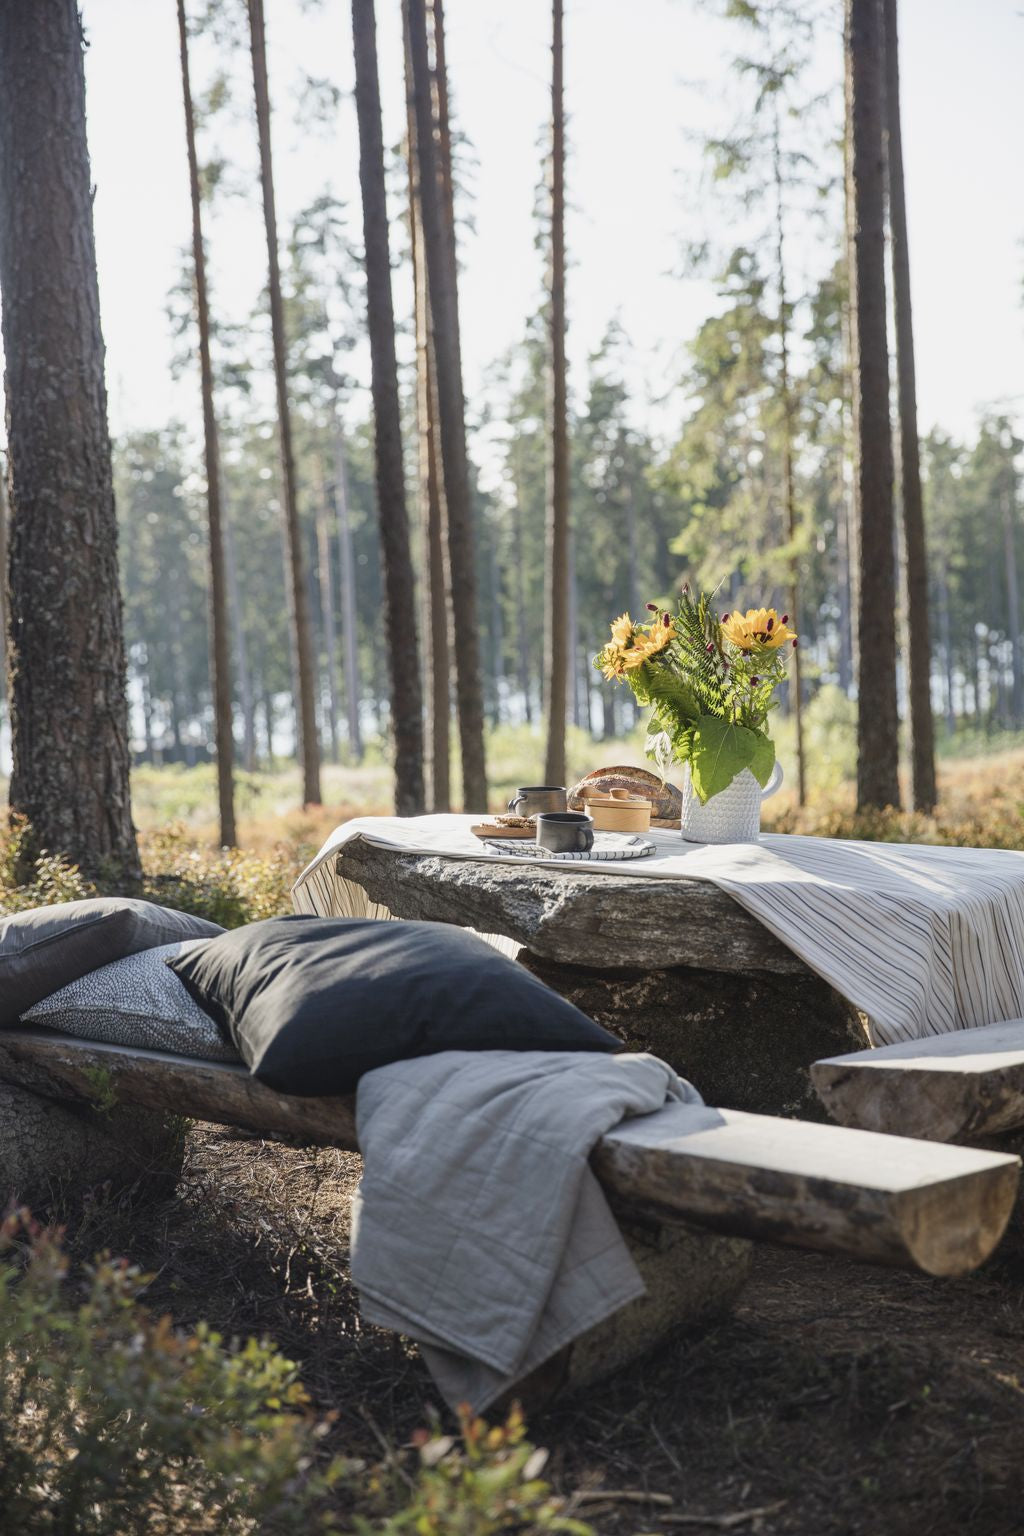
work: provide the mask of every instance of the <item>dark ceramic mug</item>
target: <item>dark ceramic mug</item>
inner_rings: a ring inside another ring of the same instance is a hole
[[[541,812],[536,819],[536,841],[538,846],[552,853],[588,852],[594,845],[593,818],[587,814],[576,812]]]
[[[567,808],[567,792],[565,786],[549,786],[538,785],[517,788],[515,796],[508,802],[508,812],[528,818],[534,817],[543,812],[565,812]]]

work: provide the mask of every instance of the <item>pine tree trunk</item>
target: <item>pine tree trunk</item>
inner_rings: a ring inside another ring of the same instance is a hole
[[[566,772],[565,744],[569,658],[569,471],[565,337],[565,230],[564,175],[565,164],[563,68],[563,0],[552,0],[552,92],[551,229],[549,315],[550,333],[550,452],[546,534],[545,651],[545,704],[547,716],[547,739],[545,757],[545,781],[550,784],[564,784]]]
[[[8,531],[9,522],[6,483],[6,467],[0,467],[0,674],[0,691],[5,711],[9,706],[8,660],[8,628],[9,608],[8,585],[8,562],[9,558]]]
[[[407,4],[402,7],[406,91],[411,248],[413,265],[416,378],[417,457],[424,574],[423,630],[425,693],[425,744],[429,807],[434,812],[450,811],[450,696],[449,597],[446,589],[445,524],[439,457],[436,367],[429,301],[420,198],[415,97]]]
[[[789,359],[790,326],[787,293],[781,130],[777,95],[773,115],[772,155],[778,299],[779,383],[783,413],[782,471],[786,537],[792,547],[797,535],[797,513],[793,456],[794,416]],[[791,681],[788,693],[794,727],[797,773],[797,799],[802,808],[806,803],[806,774],[803,727],[802,662],[799,647],[795,645],[791,661]],[[787,599],[790,619],[795,630],[799,631],[799,574],[797,557],[792,553],[789,563],[790,578]]]
[[[461,370],[456,271],[451,229],[444,215],[440,168],[436,151],[431,69],[428,54],[424,0],[408,0],[409,28],[413,67],[423,242],[436,361],[438,418],[447,530],[449,582],[455,652],[455,677],[465,810],[485,811],[487,791],[479,630],[477,616],[477,580],[474,523],[467,454]],[[434,8],[435,34],[439,15]]]
[[[10,807],[30,822],[29,854],[44,848],[78,863],[88,874],[111,868],[129,883],[141,874],[130,802],[130,760],[121,597],[118,584],[117,541],[86,133],[82,35],[76,0],[45,0],[34,5],[0,4],[0,258],[10,469],[10,640],[12,753]]]
[[[579,662],[578,584],[577,579],[575,530],[570,527],[568,542],[568,602],[567,606],[568,658],[568,706],[574,726],[580,727],[582,718],[581,699],[581,676]]]
[[[354,548],[348,492],[348,483],[344,438],[336,401],[334,437],[334,469],[335,505],[340,574],[341,608],[347,728],[350,754],[353,762],[358,765],[363,759],[363,746],[361,726],[361,696],[358,648],[358,624]]]
[[[838,667],[839,685],[844,694],[850,694],[854,676],[851,613],[852,607],[852,552],[853,536],[850,500],[844,474],[845,461],[846,421],[845,404],[841,404],[841,427],[842,445],[837,455],[836,495],[837,509],[837,591],[839,608]]]
[[[913,807],[929,813],[936,804],[934,726],[931,699],[931,648],[926,540],[921,486],[916,397],[916,382],[900,111],[897,0],[883,0],[886,79],[887,157],[898,397],[900,461],[906,574],[907,627],[909,632],[908,671]]]
[[[880,0],[846,0],[847,108],[851,148],[849,159],[851,330],[854,419],[854,484],[859,536],[858,650],[859,658],[857,800],[859,808],[899,806],[893,483],[893,458],[889,400],[884,234],[885,181],[883,151],[884,98],[882,20]]]
[[[1014,727],[1020,726],[1022,715],[1022,681],[1021,624],[1018,571],[1017,540],[1012,482],[1004,486],[1000,497],[1002,518],[1003,550],[1007,608],[1007,624],[1011,645],[1012,668],[1011,691],[1011,716]]]
[[[230,515],[225,515],[223,522],[223,533],[226,576],[240,705],[243,719],[243,766],[247,772],[252,772],[256,765],[255,717],[255,700],[252,680],[250,672],[242,603],[239,587],[233,525]]]
[[[327,500],[327,489],[322,460],[318,454],[317,461],[317,504],[316,515],[317,565],[328,689],[327,694],[328,728],[331,763],[338,763],[338,723],[339,707],[337,680],[337,633]]]
[[[262,196],[268,256],[268,275],[282,476],[282,506],[284,519],[287,585],[297,688],[296,713],[299,756],[301,760],[304,804],[321,804],[319,753],[316,720],[316,686],[309,606],[299,518],[287,374],[287,347],[281,287],[271,140],[269,88],[267,72],[263,0],[248,0],[253,77],[260,156]]]
[[[191,200],[194,286],[199,343],[208,519],[210,665],[213,699],[221,846],[234,846],[237,842],[233,787],[233,711],[228,608],[222,523],[218,426],[214,407],[208,299],[202,221],[202,210],[189,65],[185,0],[178,0],[179,43]]]
[[[514,563],[516,590],[516,647],[519,688],[522,696],[525,724],[532,724],[531,676],[526,590],[526,554],[521,472],[521,443],[517,438],[513,450],[515,506],[514,517]]]
[[[939,584],[939,614],[940,634],[943,656],[946,728],[951,737],[955,732],[956,724],[954,677],[954,659],[948,583],[943,575]]]
[[[352,9],[368,314],[374,410],[378,511],[386,601],[388,638],[385,647],[390,669],[392,722],[395,745],[396,808],[399,815],[418,815],[424,810],[422,692],[416,621],[416,596],[409,540],[402,450],[378,71],[374,0],[352,0]]]
[[[263,708],[268,772],[273,770],[275,761],[274,746],[274,737],[275,717],[273,697],[269,690],[264,687],[263,700]]]

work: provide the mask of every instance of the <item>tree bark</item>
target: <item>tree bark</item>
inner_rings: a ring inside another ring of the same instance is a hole
[[[846,0],[847,117],[851,146],[849,158],[851,337],[854,420],[854,486],[859,536],[858,645],[859,664],[857,802],[859,807],[899,806],[893,483],[893,458],[889,394],[884,235],[885,187],[883,144],[884,98],[882,16],[880,0]]]
[[[1000,495],[1001,508],[1008,626],[1011,644],[1011,713],[1013,727],[1019,727],[1022,716],[1022,682],[1021,623],[1017,557],[1017,542],[1011,461],[1011,469]]]
[[[475,534],[465,433],[455,261],[451,241],[452,232],[445,219],[436,146],[431,73],[428,54],[424,0],[407,0],[413,69],[424,251],[434,335],[442,470],[447,521],[449,580],[455,650],[456,696],[462,764],[464,809],[486,810],[487,792],[479,634],[477,616]],[[438,11],[434,8],[435,35],[438,27]]]
[[[239,695],[243,719],[243,766],[247,772],[252,772],[256,764],[255,718],[255,698],[249,662],[241,595],[239,587],[234,532],[230,515],[223,518],[223,531],[225,562]]]
[[[5,710],[9,705],[8,664],[8,620],[9,616],[8,571],[9,552],[8,539],[8,507],[6,485],[6,467],[0,469],[0,693]]]
[[[915,809],[931,812],[937,799],[931,685],[932,664],[926,539],[921,485],[916,396],[916,382],[901,127],[898,43],[897,0],[883,0],[886,86],[887,158],[898,398],[900,461],[906,576],[907,624],[910,640],[907,663],[911,738],[912,794]]]
[[[188,53],[188,34],[184,0],[177,0],[179,40],[191,201],[194,290],[198,330],[207,489],[210,635],[210,665],[213,700],[221,846],[234,846],[237,840],[233,788],[233,713],[228,602],[222,522],[218,425],[214,406],[209,313],[202,220],[202,209]]]
[[[342,632],[346,697],[346,715],[350,754],[357,765],[362,762],[363,752],[360,711],[361,701],[358,654],[358,634],[354,550],[348,494],[348,486],[344,439],[336,402],[334,438],[334,467],[335,508],[339,554]]]
[[[318,579],[324,640],[325,664],[328,685],[327,696],[328,726],[331,762],[337,764],[338,757],[337,631],[328,514],[326,479],[322,459],[318,453],[317,462],[317,498],[316,523]]]
[[[296,715],[305,804],[321,804],[318,741],[316,719],[316,688],[308,594],[300,528],[287,373],[287,345],[281,287],[271,140],[269,89],[267,72],[263,0],[248,0],[252,63],[261,170],[262,196],[268,256],[268,275],[282,476],[282,505],[284,521],[287,584],[297,683]]]
[[[10,470],[10,639],[12,751],[11,808],[30,822],[29,855],[46,849],[78,863],[87,873],[115,872],[128,883],[139,879],[140,867],[130,803],[130,760],[121,598],[118,581],[117,540],[86,132],[82,34],[76,0],[45,0],[40,5],[0,5],[0,287],[2,291]]]
[[[772,161],[778,297],[779,381],[783,414],[782,470],[786,536],[791,547],[796,539],[798,526],[793,458],[794,416],[789,357],[790,324],[787,285],[781,132],[777,94],[773,106]],[[792,675],[789,691],[794,729],[797,766],[797,799],[802,808],[806,803],[806,776],[803,725],[802,666],[800,649],[794,645],[791,661]],[[787,602],[794,629],[798,631],[800,606],[798,560],[795,552],[790,554]]]
[[[426,765],[429,785],[428,803],[432,812],[450,811],[450,688],[449,603],[446,579],[444,541],[445,521],[439,460],[436,368],[423,238],[414,82],[407,5],[403,5],[410,217],[415,313],[417,453],[420,513],[425,574],[423,612]]]
[[[395,745],[396,808],[399,815],[417,815],[424,810],[422,692],[417,636],[415,588],[409,540],[401,435],[377,55],[374,0],[352,0],[352,10],[368,313],[374,410],[378,509],[387,614],[387,636],[384,646],[390,666],[392,721]]]
[[[522,447],[521,439],[517,437],[514,442],[512,453],[515,504],[513,529],[514,543],[514,572],[516,603],[516,648],[518,684],[522,697],[525,724],[532,724],[531,673],[525,570],[526,565],[525,514],[521,469]]]
[[[566,782],[566,723],[569,658],[569,471],[565,337],[565,236],[564,173],[565,167],[563,61],[563,0],[552,0],[552,136],[549,324],[550,328],[550,451],[546,531],[545,649],[545,700],[547,720],[544,780],[552,785]]]

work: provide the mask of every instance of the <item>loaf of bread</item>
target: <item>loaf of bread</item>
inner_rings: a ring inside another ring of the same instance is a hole
[[[675,786],[664,782],[655,774],[641,767],[621,765],[595,770],[583,778],[568,792],[568,809],[579,811],[585,810],[585,791],[607,794],[616,789],[625,789],[630,795],[649,801],[652,806],[651,826],[678,829],[680,824],[682,805],[681,793]]]

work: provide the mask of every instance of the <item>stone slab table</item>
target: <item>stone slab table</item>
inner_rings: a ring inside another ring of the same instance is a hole
[[[446,922],[505,937],[520,946],[519,961],[634,1048],[654,1051],[694,1083],[709,1104],[764,1113],[824,1118],[807,1073],[812,1061],[868,1045],[861,1019],[851,1005],[724,892],[707,882],[449,858],[392,850],[355,837],[338,851],[335,870],[398,918]]]

